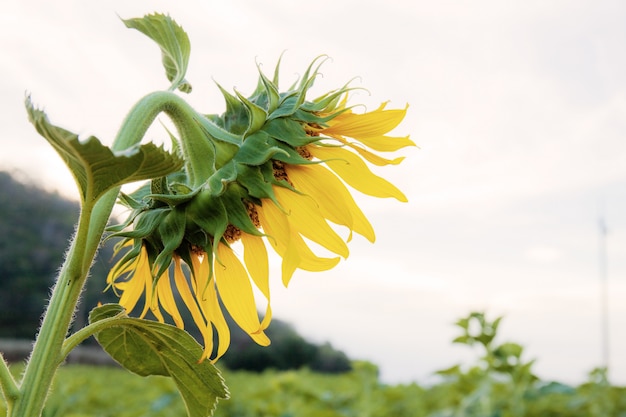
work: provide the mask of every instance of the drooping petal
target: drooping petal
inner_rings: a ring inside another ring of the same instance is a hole
[[[202,256],[191,256],[195,291],[199,306],[203,314],[207,321],[207,331],[211,330],[211,324],[217,333],[217,351],[215,357],[211,360],[213,362],[220,358],[225,353],[229,346],[230,342],[230,331],[221,309],[215,287],[214,278],[211,274],[211,261],[206,253]],[[213,352],[214,348],[212,337],[205,339],[205,349],[201,359],[202,360],[209,358]]]
[[[120,269],[114,267],[111,272],[115,271],[116,276],[110,276],[106,279],[117,289],[123,291],[118,303],[125,308],[127,312],[131,312],[135,307],[142,294],[146,293],[146,299],[144,307],[140,317],[144,317],[151,302],[152,288],[152,278],[146,250],[142,248],[138,257],[133,260],[128,262]],[[126,273],[130,274],[126,281],[117,281],[115,280]]]
[[[229,328],[219,303],[219,301],[216,288],[214,283],[211,283],[207,288],[205,299],[203,302],[204,308],[214,327],[217,334],[217,339],[218,343],[216,356],[211,360],[214,362],[225,354],[230,344],[231,337]],[[203,357],[207,357],[211,354],[212,348],[210,350],[207,345]]]
[[[269,300],[270,296],[269,279],[269,265],[267,251],[262,238],[257,236],[253,236],[243,232],[241,236],[241,241],[244,248],[244,262],[249,273],[255,284],[267,299]]]
[[[202,313],[197,302],[197,293],[193,294],[186,277],[182,269],[181,260],[178,256],[174,256],[174,281],[180,296],[190,312],[196,325],[203,337],[205,346],[210,339],[210,343],[212,343],[212,329],[208,327],[205,318]]]
[[[214,271],[217,287],[222,300],[225,306],[235,321],[242,329],[248,333],[255,342],[263,346],[269,345],[270,341],[263,331],[259,320],[251,284],[248,274],[242,264],[229,247],[223,244],[219,244],[217,250],[217,254],[221,264],[216,262]]]
[[[341,177],[347,183],[352,187],[368,195],[383,198],[392,197],[403,202],[407,201],[406,197],[398,188],[386,180],[372,173],[367,166],[359,156],[347,150],[337,147],[309,146],[308,149],[312,155],[325,162],[325,164]]]
[[[153,313],[158,307],[159,303],[163,308],[172,318],[176,326],[180,328],[184,328],[184,322],[181,316],[175,301],[171,284],[171,281],[168,270],[156,281],[156,291],[158,302],[153,303]]]
[[[269,272],[269,265],[266,247],[261,237],[250,235],[246,233],[242,233],[241,238],[242,244],[244,248],[244,262],[249,274],[256,286],[266,298],[267,304],[266,310],[261,323],[261,328],[266,329],[269,325],[272,316],[271,312],[270,299]]]

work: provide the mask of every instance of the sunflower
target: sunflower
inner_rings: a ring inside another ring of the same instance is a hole
[[[220,87],[226,99],[226,112],[221,115],[194,115],[193,120],[201,127],[205,137],[181,138],[183,149],[186,141],[208,141],[215,154],[187,154],[186,169],[146,185],[131,195],[122,195],[121,201],[132,210],[127,221],[112,229],[121,240],[116,251],[123,255],[107,278],[109,285],[121,294],[120,304],[129,311],[133,310],[143,294],[145,301],[140,316],[144,317],[150,310],[159,321],[166,321],[161,309],[181,328],[185,326],[177,305],[185,304],[204,339],[205,350],[202,358],[218,359],[227,349],[230,337],[223,310],[258,344],[266,346],[270,342],[264,332],[271,320],[268,245],[282,258],[282,282],[287,286],[296,270],[323,271],[331,269],[349,255],[348,244],[355,232],[374,243],[375,234],[372,226],[352,196],[350,188],[370,196],[408,201],[397,187],[372,172],[368,166],[397,165],[404,158],[386,159],[378,153],[394,152],[415,144],[407,137],[388,136],[405,118],[407,109],[386,109],[387,102],[372,112],[357,113],[347,106],[348,87],[340,88],[312,101],[306,100],[306,94],[317,74],[312,63],[299,85],[279,94],[277,75],[271,81],[261,73],[257,89],[250,97],[232,96]],[[189,175],[198,164],[210,164],[210,174],[201,181]],[[265,300],[266,308],[262,318],[258,315],[254,287]],[[310,244],[323,248],[328,255],[319,256]],[[337,232],[342,227],[349,231],[346,239]],[[186,146],[190,149],[208,149],[204,146]]]

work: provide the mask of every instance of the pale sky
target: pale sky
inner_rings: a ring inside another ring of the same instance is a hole
[[[405,191],[410,203],[357,197],[378,233],[375,245],[355,237],[349,258],[329,273],[297,273],[286,291],[276,277],[272,305],[276,317],[292,322],[301,333],[318,342],[328,341],[354,358],[368,359],[380,366],[382,379],[389,382],[428,381],[433,371],[471,360],[471,353],[449,342],[458,334],[452,323],[472,310],[485,310],[489,316],[505,315],[500,340],[524,344],[526,360],[537,359],[535,370],[542,378],[580,384],[591,369],[601,364],[598,217],[604,215],[608,227],[607,248],[609,286],[611,373],[612,381],[626,385],[626,337],[622,330],[626,325],[626,68],[626,3],[617,0],[447,1],[366,1],[322,0],[306,3],[292,0],[172,1],[5,0],[0,18],[0,118],[3,128],[0,167],[76,199],[73,182],[58,157],[27,121],[23,105],[25,91],[46,110],[52,122],[85,136],[93,134],[109,145],[126,112],[144,94],[169,87],[161,68],[158,48],[140,33],[126,28],[119,19],[155,12],[168,13],[189,32],[192,48],[188,77],[195,91],[187,98],[204,113],[221,113],[225,105],[213,81],[249,94],[256,84],[256,62],[269,74],[284,51],[282,77],[287,87],[316,55],[327,54],[333,59],[323,66],[318,92],[338,87],[357,75],[355,83],[370,90],[353,97],[373,109],[383,100],[398,108],[410,103],[408,115],[396,133],[410,135],[420,148],[402,152],[408,157],[402,165],[377,171]]]

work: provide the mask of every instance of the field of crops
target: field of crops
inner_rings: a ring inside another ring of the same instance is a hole
[[[231,399],[219,403],[215,417],[290,417],[423,416],[438,417],[451,416],[617,416],[626,415],[626,389],[592,383],[571,387],[555,383],[534,383],[532,387],[520,387],[504,381],[487,384],[476,374],[426,388],[415,384],[391,386],[379,384],[374,365],[356,362],[354,371],[339,375],[323,375],[304,370],[284,372],[267,372],[260,374],[241,372],[225,372],[224,376],[231,390]],[[78,365],[68,365],[61,370],[45,411],[44,417],[179,417],[186,416],[184,406],[172,381],[163,377],[140,378],[121,369]]]
[[[406,416],[443,417],[531,417],[615,417],[626,416],[626,388],[609,385],[603,368],[590,372],[589,381],[576,387],[540,380],[532,373],[533,361],[523,361],[523,347],[514,343],[496,343],[495,338],[499,320],[489,321],[479,312],[457,322],[462,332],[453,342],[481,348],[484,353],[474,364],[456,365],[439,372],[440,382],[428,387],[415,384],[401,385],[384,385],[379,380],[376,366],[366,362],[354,362],[351,372],[333,375],[316,373],[306,369],[280,372],[268,371],[261,373],[222,371],[232,398],[219,402],[216,417],[402,417]],[[119,368],[67,365],[60,369],[43,417],[186,417],[185,407],[173,382],[165,377],[139,377]],[[472,334],[470,330],[477,322],[481,331]],[[11,369],[17,374],[22,370],[19,365]]]

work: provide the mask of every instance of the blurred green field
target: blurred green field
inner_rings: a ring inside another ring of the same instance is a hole
[[[487,385],[474,371],[429,387],[423,387],[416,384],[402,385],[386,385],[379,382],[375,365],[363,362],[355,362],[353,371],[338,375],[319,374],[307,370],[255,373],[236,371],[223,373],[232,398],[219,402],[215,417],[348,417],[381,416],[389,417],[414,416],[442,417],[447,416],[565,416],[626,416],[626,389],[592,382],[573,387],[557,383],[536,382],[524,388],[504,380]],[[59,372],[44,413],[44,417],[186,417],[184,405],[172,381],[164,377],[140,377],[118,368],[77,365],[65,365]],[[13,366],[13,371],[18,375],[22,366]],[[523,395],[515,396],[521,387]]]
[[[453,342],[482,350],[482,354],[473,364],[458,364],[437,372],[438,382],[426,387],[415,384],[397,385],[383,384],[379,379],[377,366],[367,362],[353,361],[351,371],[332,374],[314,372],[307,368],[288,371],[265,370],[261,372],[223,370],[222,374],[232,398],[220,402],[214,415],[218,417],[496,417],[626,417],[626,388],[613,386],[608,381],[606,369],[598,368],[590,371],[588,381],[578,386],[570,386],[557,382],[540,380],[532,371],[534,360],[525,360],[522,345],[510,342],[499,343],[496,337],[500,319],[488,320],[483,313],[475,312],[455,323],[462,332]],[[187,417],[184,404],[172,380],[164,377],[139,377],[120,368],[79,365],[64,365],[59,371],[42,417]],[[16,376],[22,372],[23,366],[18,364],[11,367]]]

